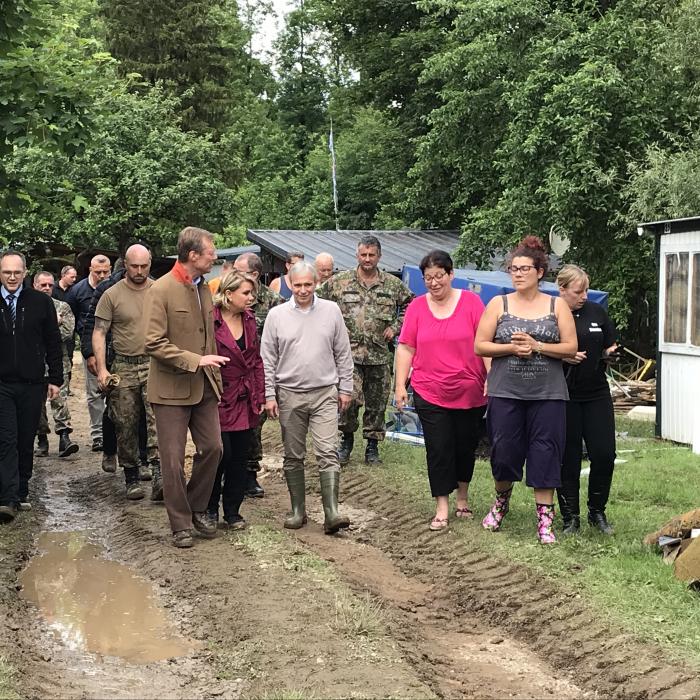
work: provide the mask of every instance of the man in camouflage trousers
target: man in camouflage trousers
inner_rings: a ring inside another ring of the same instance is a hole
[[[262,262],[259,256],[254,253],[245,253],[237,258],[234,263],[234,269],[250,276],[257,281],[257,291],[254,303],[251,308],[255,316],[258,336],[261,340],[265,320],[271,308],[285,302],[283,298],[260,281],[262,273]],[[248,482],[246,486],[246,496],[262,498],[265,492],[257,481],[257,474],[260,469],[260,461],[263,455],[261,436],[262,427],[267,419],[267,415],[264,411],[260,416],[258,426],[253,429],[253,433],[248,460]]]
[[[317,291],[318,296],[336,302],[341,309],[350,338],[354,363],[353,396],[349,407],[340,418],[339,428],[343,435],[338,455],[342,466],[348,463],[354,442],[354,434],[359,426],[359,408],[364,405],[363,436],[366,441],[365,460],[367,464],[381,464],[377,443],[385,438],[385,409],[391,386],[391,371],[393,357],[388,345],[399,334],[407,306],[414,296],[399,279],[378,269],[381,252],[381,242],[374,236],[366,235],[359,240],[357,247],[358,268],[338,273],[325,282]]]
[[[66,457],[79,451],[79,446],[70,440],[71,426],[71,417],[68,405],[69,387],[69,381],[71,369],[70,352],[69,348],[73,340],[75,325],[75,318],[69,305],[63,301],[52,298],[57,315],[63,353],[62,357],[64,381],[59,390],[58,396],[50,401],[56,434],[59,436],[59,457]],[[49,428],[46,404],[44,400],[37,433],[37,444],[36,455],[41,456],[47,456],[49,448],[48,440]],[[52,297],[54,278],[52,272],[42,271],[35,274],[33,284],[33,288]]]
[[[139,500],[145,496],[139,480],[139,423],[141,411],[145,411],[147,428],[147,453],[152,472],[152,486],[151,501],[163,501],[163,493],[154,414],[146,396],[150,360],[145,351],[144,303],[147,289],[154,283],[149,278],[151,255],[147,248],[139,244],[129,247],[124,255],[125,277],[105,291],[97,304],[92,342],[98,370],[97,378],[100,389],[108,394],[107,409],[116,429],[118,461],[124,470],[127,499]],[[106,338],[110,330],[115,354],[110,373],[106,363]]]

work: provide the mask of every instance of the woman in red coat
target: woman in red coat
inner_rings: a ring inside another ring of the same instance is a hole
[[[237,271],[232,271],[225,275],[214,298],[214,324],[217,353],[230,359],[221,369],[223,392],[219,406],[219,415],[222,434],[223,454],[217,473],[208,507],[208,515],[214,522],[218,521],[220,499],[223,503],[224,520],[232,529],[243,529],[247,524],[239,512],[244,495],[247,478],[247,461],[253,430],[257,425],[265,403],[263,366],[259,350],[259,343],[254,315],[249,309],[255,298],[256,284],[252,278]]]

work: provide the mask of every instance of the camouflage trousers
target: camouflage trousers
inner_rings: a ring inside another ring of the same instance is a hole
[[[159,460],[154,413],[147,399],[147,379],[149,368],[149,360],[145,356],[138,362],[125,361],[122,357],[116,356],[110,371],[121,378],[119,386],[111,390],[107,399],[107,408],[110,418],[115,426],[117,438],[117,453],[120,466],[124,468],[136,468],[140,465],[139,446],[139,425],[141,412],[145,410],[147,437],[147,455],[150,464],[157,464]]]
[[[247,467],[248,471],[256,473],[260,470],[260,462],[263,456],[263,450],[261,436],[263,426],[267,419],[267,415],[264,411],[259,417],[259,421],[258,426],[252,429]]]
[[[68,379],[71,367],[69,358],[64,353],[63,360],[64,383],[60,387],[58,396],[50,401],[51,408],[56,435],[64,431],[72,432],[71,421],[71,417],[68,405],[68,401],[69,383]],[[43,401],[37,435],[48,435],[50,431],[47,414],[46,401]]]
[[[351,403],[347,410],[341,415],[339,423],[339,431],[346,433],[355,433],[359,427],[359,410],[361,406],[365,407],[363,418],[363,439],[383,440],[386,432],[385,414],[388,397],[391,389],[391,369],[389,365],[361,365],[355,364],[353,375],[353,391]]]

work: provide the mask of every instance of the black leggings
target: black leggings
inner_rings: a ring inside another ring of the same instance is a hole
[[[426,457],[429,481],[432,497],[446,496],[456,489],[458,482],[470,482],[473,475],[475,460],[475,451],[480,437],[483,431],[483,417],[486,410],[485,406],[468,409],[455,409],[440,407],[425,400],[414,390],[414,402],[422,425],[426,449]]]
[[[223,502],[224,520],[228,521],[235,516],[239,515],[239,510],[244,498],[246,485],[248,477],[247,463],[253,432],[251,428],[244,431],[222,432],[223,453],[217,472],[209,502],[208,511],[218,515],[220,498]]]
[[[590,511],[604,512],[608,499],[614,470],[615,450],[615,423],[612,399],[609,395],[600,399],[582,402],[572,401],[567,402],[567,415],[566,441],[562,469],[562,487],[573,497],[574,515],[579,514],[578,499],[582,452],[582,440],[585,441],[590,461],[590,473],[588,483],[588,507]]]

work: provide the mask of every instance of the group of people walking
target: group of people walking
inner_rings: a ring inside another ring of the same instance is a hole
[[[558,273],[559,298],[542,293],[538,284],[548,270],[548,258],[541,240],[529,235],[510,253],[508,269],[515,291],[494,297],[485,308],[476,293],[452,288],[454,273],[451,257],[441,250],[427,254],[420,265],[428,293],[409,305],[397,350],[395,403],[401,411],[408,402],[407,382],[410,369],[415,406],[423,427],[430,486],[437,508],[429,528],[440,531],[449,525],[449,495],[456,490],[455,518],[473,518],[468,496],[484,412],[490,447],[490,457],[496,497],[481,524],[486,530],[499,531],[508,510],[514,482],[523,480],[534,490],[538,540],[545,544],[554,543],[554,495],[557,490],[566,535],[575,533],[580,528],[579,501],[582,437],[586,443],[591,461],[588,506],[588,522],[605,534],[613,534],[605,513],[615,460],[615,431],[612,401],[605,374],[606,361],[616,353],[615,330],[603,308],[587,301],[588,277],[582,269],[568,264]]]
[[[34,440],[47,396],[51,400],[61,457],[74,453],[67,401],[71,371],[73,328],[78,329],[84,361],[92,450],[101,452],[104,472],[124,471],[126,498],[143,499],[142,479],[151,478],[151,500],[165,502],[175,547],[192,547],[193,533],[214,538],[218,526],[245,528],[241,507],[245,496],[265,495],[256,477],[262,455],[260,430],[265,419],[279,419],[284,447],[284,471],[292,508],[284,527],[301,528],[307,521],[305,502],[306,440],[310,431],[320,479],[325,531],[331,534],[351,525],[338,508],[341,466],[349,462],[363,405],[364,462],[379,466],[396,340],[395,403],[401,411],[409,400],[409,386],[423,427],[430,488],[437,507],[429,528],[437,531],[449,527],[449,495],[456,490],[455,518],[473,518],[469,495],[477,446],[486,414],[496,495],[482,526],[498,531],[508,510],[513,483],[523,479],[534,489],[540,542],[553,542],[554,492],[557,488],[566,533],[577,531],[580,521],[578,500],[582,437],[592,458],[588,521],[610,534],[605,512],[615,455],[613,409],[604,373],[604,359],[615,351],[614,329],[603,309],[586,301],[588,278],[581,269],[566,265],[559,273],[560,298],[553,298],[538,289],[549,264],[541,240],[528,236],[511,255],[509,266],[515,292],[494,298],[485,309],[477,295],[453,288],[453,263],[446,251],[431,251],[420,264],[428,294],[416,298],[400,280],[380,270],[381,244],[375,236],[363,236],[357,244],[357,268],[333,274],[333,258],[322,253],[312,265],[300,251],[290,255],[276,291],[261,284],[261,258],[251,253],[240,256],[208,285],[203,281],[217,258],[211,233],[190,226],[179,234],[174,269],[154,282],[150,277],[151,252],[137,244],[125,252],[122,269],[113,273],[108,257],[94,257],[87,277],[77,284],[74,268],[64,268],[57,286],[49,272],[36,274],[33,289],[21,288],[27,268],[22,254],[8,250],[0,258],[2,288],[0,357],[0,520],[7,522],[32,505],[28,499]],[[196,447],[190,474],[186,475],[185,453],[188,430]],[[38,431],[37,452],[47,454],[46,432]]]

